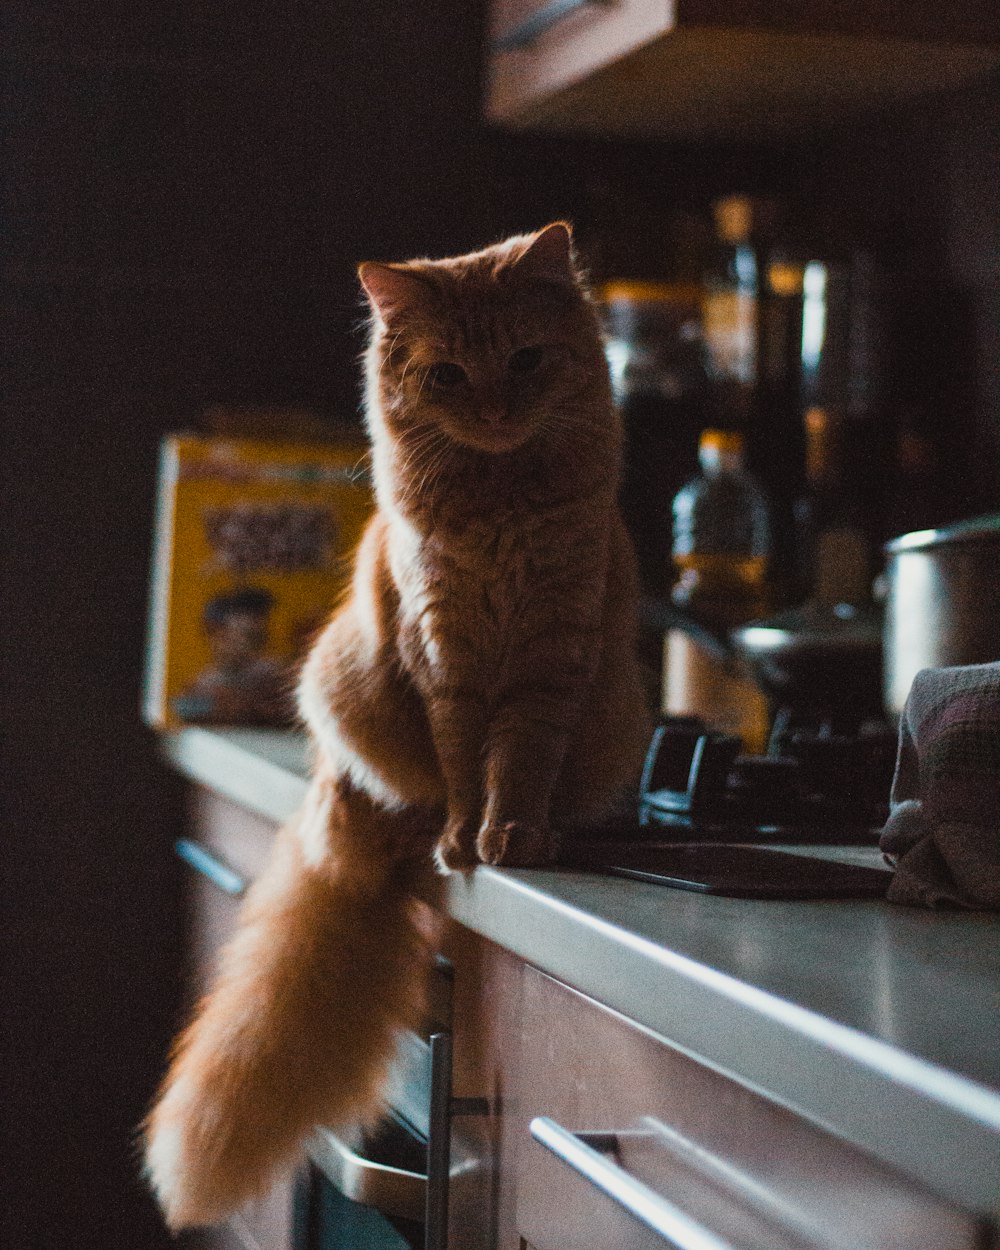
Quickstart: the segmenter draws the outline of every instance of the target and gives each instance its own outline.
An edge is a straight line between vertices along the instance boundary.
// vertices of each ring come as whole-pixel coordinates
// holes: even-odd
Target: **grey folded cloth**
[[[891,812],[880,839],[881,850],[896,868],[887,896],[890,901],[932,907],[957,906],[975,909],[1000,909],[1000,662],[980,665],[923,670],[915,677],[901,721],[899,750],[891,795]]]

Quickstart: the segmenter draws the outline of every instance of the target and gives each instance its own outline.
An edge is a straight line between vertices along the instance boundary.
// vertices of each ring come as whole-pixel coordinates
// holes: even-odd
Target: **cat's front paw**
[[[468,872],[480,862],[476,848],[476,825],[466,820],[449,819],[435,849],[435,859],[442,872]]]
[[[514,867],[542,866],[553,862],[557,852],[557,839],[553,830],[547,826],[530,824],[518,821],[486,823],[479,831],[477,845],[479,858],[486,864]]]

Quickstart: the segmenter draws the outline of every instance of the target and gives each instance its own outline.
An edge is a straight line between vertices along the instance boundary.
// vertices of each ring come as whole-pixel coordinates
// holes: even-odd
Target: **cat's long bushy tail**
[[[302,813],[280,832],[272,863],[247,896],[236,935],[224,951],[216,982],[177,1044],[169,1072],[145,1128],[147,1173],[172,1229],[216,1222],[265,1189],[274,1174],[295,1159],[303,1140],[318,1123],[340,1124],[370,1117],[377,1111],[381,1084],[400,1028],[417,1026],[423,1007],[427,951],[411,886],[419,851],[426,860],[430,843],[399,827],[400,820],[335,780],[315,779]]]

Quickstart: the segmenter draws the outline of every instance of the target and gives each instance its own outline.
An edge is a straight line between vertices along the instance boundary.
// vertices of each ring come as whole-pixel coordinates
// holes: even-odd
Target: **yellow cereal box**
[[[144,705],[144,720],[161,729],[192,723],[288,724],[297,664],[316,631],[328,617],[349,577],[351,558],[373,506],[367,470],[367,450],[364,444],[299,444],[182,435],[166,438],[161,450],[158,507],[153,562]]]

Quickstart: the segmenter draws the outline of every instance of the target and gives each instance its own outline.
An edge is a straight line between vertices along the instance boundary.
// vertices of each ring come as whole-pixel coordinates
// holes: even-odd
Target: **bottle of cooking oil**
[[[711,429],[703,432],[699,441],[700,474],[678,491],[673,503],[673,560],[675,579],[670,598],[691,622],[691,628],[668,630],[665,643],[663,709],[667,714],[699,716],[720,730],[740,734],[754,751],[762,748],[767,735],[769,709],[762,693],[725,655],[728,634],[735,626],[766,615],[769,606],[767,577],[770,548],[769,506],[761,488],[743,464],[744,440],[738,432]]]
[[[760,615],[766,608],[765,591],[770,546],[769,505],[757,481],[744,467],[744,442],[741,433],[710,428],[700,435],[698,453],[701,472],[678,491],[673,503],[673,559],[676,575],[671,599],[710,627],[727,629]]]

